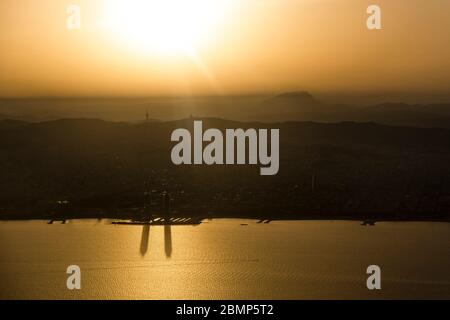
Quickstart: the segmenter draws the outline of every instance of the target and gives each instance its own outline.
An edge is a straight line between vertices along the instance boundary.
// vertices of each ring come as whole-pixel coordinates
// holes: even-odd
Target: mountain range
[[[273,122],[296,121],[333,122],[351,121],[360,122],[374,122],[382,124],[421,127],[437,127],[450,128],[450,103],[432,104],[421,105],[390,102],[367,106],[336,104],[320,101],[307,92],[300,91],[285,93],[273,96],[261,95],[175,97],[129,98],[44,98],[0,99],[0,119],[11,119],[38,122],[68,118],[95,118],[110,121],[145,122],[147,113],[152,121],[168,121],[190,117],[214,117],[240,121],[254,121]]]

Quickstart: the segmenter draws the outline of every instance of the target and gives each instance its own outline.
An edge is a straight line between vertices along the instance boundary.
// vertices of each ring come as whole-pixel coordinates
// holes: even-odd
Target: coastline
[[[357,215],[329,214],[290,214],[268,215],[246,214],[186,214],[174,213],[169,216],[172,218],[190,218],[197,221],[213,220],[218,219],[243,219],[269,223],[273,221],[328,221],[332,220],[341,221],[358,221],[365,222],[369,221],[378,222],[442,222],[450,223],[450,217],[441,217],[425,215],[426,214],[406,217],[394,217],[383,214],[379,215],[363,213]],[[76,220],[87,220],[91,219],[104,220],[115,220],[146,221],[146,218],[141,214],[132,214],[124,212],[120,213],[110,213],[105,212],[101,213],[56,215],[45,214],[37,215],[27,215],[7,214],[0,215],[0,221],[23,221],[46,220],[53,221]],[[167,217],[163,214],[153,214],[150,215],[151,219]]]

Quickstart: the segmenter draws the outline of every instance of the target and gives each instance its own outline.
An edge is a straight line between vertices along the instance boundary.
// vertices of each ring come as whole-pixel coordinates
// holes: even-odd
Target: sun
[[[105,3],[105,13],[104,26],[113,32],[115,38],[139,51],[165,54],[192,53],[195,48],[214,36],[214,32],[232,6],[235,0],[110,0]]]

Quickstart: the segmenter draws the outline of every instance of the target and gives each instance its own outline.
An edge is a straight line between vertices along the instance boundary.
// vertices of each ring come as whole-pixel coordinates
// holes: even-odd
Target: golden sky
[[[279,92],[289,90],[308,90],[314,92],[365,92],[388,91],[437,93],[450,92],[450,1],[444,0],[168,0],[0,0],[0,96],[148,95],[265,92]],[[368,30],[366,26],[367,8],[371,3],[380,5],[382,12],[382,30]],[[81,30],[68,30],[66,26],[67,15],[66,10],[71,3],[81,7]]]

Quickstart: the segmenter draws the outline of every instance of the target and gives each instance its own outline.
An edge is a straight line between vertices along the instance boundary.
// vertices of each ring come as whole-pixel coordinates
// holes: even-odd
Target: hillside
[[[388,219],[448,219],[450,215],[450,130],[387,126],[370,123],[343,122],[330,124],[306,122],[264,123],[247,123],[208,118],[204,120],[204,128],[280,128],[280,173],[275,176],[259,176],[259,166],[174,166],[170,160],[171,143],[170,136],[174,129],[183,127],[192,128],[192,119],[142,124],[118,123],[99,120],[71,119],[37,123],[0,122],[0,212],[1,217],[39,217],[51,215],[58,201],[70,201],[72,214],[82,216],[122,216],[128,209],[144,207],[145,193],[152,193],[152,210],[160,212],[162,204],[160,195],[164,191],[170,191],[173,209],[182,214],[199,214],[215,216],[257,216],[290,218],[307,217],[344,217],[359,218],[373,216]]]

